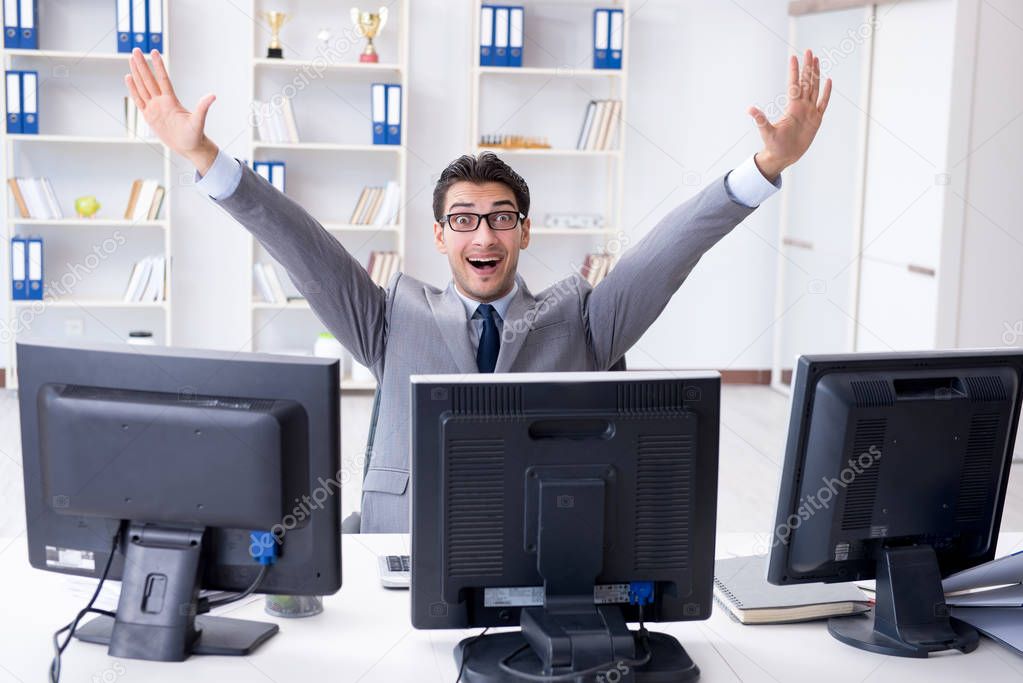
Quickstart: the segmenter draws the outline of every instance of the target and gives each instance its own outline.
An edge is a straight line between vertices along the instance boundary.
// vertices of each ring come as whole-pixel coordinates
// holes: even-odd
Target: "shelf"
[[[496,154],[506,154],[526,156],[554,156],[577,157],[620,157],[622,153],[618,150],[587,150],[548,148],[509,148],[478,146],[477,151],[481,152],[490,151]]]
[[[16,307],[30,307],[41,303],[44,308],[122,308],[139,309],[149,308],[156,309],[166,309],[168,302],[127,302],[116,300],[66,300],[42,299],[44,300],[14,301],[10,302]]]
[[[370,232],[374,233],[383,232],[387,232],[400,233],[402,229],[401,226],[391,225],[384,225],[380,226],[372,225],[358,225],[339,223],[320,223],[327,230],[333,232]]]
[[[3,54],[14,57],[31,57],[51,59],[62,59],[82,61],[117,62],[123,61],[127,67],[127,60],[131,57],[130,53],[99,52],[23,49],[4,49]],[[161,55],[165,63],[169,65],[170,61],[166,55]],[[149,54],[145,53],[148,60]]]
[[[555,235],[562,236],[566,235],[577,236],[589,236],[614,235],[614,230],[604,229],[561,228],[533,228],[529,231],[531,237],[539,235]]]
[[[298,69],[311,68],[319,71],[356,73],[361,72],[373,73],[388,72],[400,73],[402,69],[401,64],[391,63],[367,63],[355,62],[330,64],[323,61],[309,60],[256,58],[252,61],[255,67],[264,67],[272,69]]]
[[[40,142],[94,144],[128,144],[165,147],[159,139],[146,139],[112,136],[87,136],[40,134],[8,134],[6,139],[16,142]]]
[[[102,218],[82,219],[75,218],[53,219],[45,219],[8,217],[8,222],[14,225],[43,226],[92,227],[96,226],[109,227],[153,227],[166,228],[168,223],[165,219],[132,221],[127,219]]]
[[[367,152],[404,152],[404,145],[348,144],[332,143],[314,143],[306,142],[292,143],[282,142],[276,143],[254,142],[252,146],[254,151],[264,149],[320,151]]]
[[[562,67],[506,67],[478,66],[474,69],[480,74],[490,74],[536,76],[544,76],[574,78],[590,78],[594,77],[617,78],[623,75],[622,70]]]
[[[377,383],[374,381],[357,381],[349,379],[342,379],[340,385],[341,391],[375,391],[377,387]]]

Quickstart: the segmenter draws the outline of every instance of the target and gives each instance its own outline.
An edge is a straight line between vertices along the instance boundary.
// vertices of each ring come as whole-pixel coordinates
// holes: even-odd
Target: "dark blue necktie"
[[[476,359],[478,368],[481,373],[493,373],[495,369],[500,347],[500,339],[496,323],[494,306],[487,304],[481,304],[476,311],[483,317],[483,327]]]

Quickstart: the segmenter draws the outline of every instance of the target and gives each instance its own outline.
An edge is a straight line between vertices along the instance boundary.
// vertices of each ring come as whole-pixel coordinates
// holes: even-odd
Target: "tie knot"
[[[493,316],[495,309],[493,305],[489,304],[480,304],[477,310],[478,312],[485,321],[489,321]]]

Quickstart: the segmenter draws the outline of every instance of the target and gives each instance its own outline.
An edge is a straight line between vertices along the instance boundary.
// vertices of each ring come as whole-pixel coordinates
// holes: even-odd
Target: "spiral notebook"
[[[853,584],[831,584],[815,583],[781,586],[770,585],[766,579],[766,556],[745,556],[715,561],[714,597],[736,621],[745,624],[768,624],[807,621],[862,613],[869,610],[868,598]]]

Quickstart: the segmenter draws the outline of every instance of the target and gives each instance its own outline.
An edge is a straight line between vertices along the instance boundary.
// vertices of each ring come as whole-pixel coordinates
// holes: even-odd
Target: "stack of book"
[[[253,105],[257,126],[257,131],[260,141],[270,143],[299,143],[299,136],[290,97],[281,97],[279,106],[266,102],[256,100]]]
[[[373,251],[370,256],[367,268],[373,282],[382,287],[386,287],[392,275],[400,269],[400,257],[396,252],[390,251]]]
[[[129,201],[124,214],[124,218],[132,221],[147,220],[157,220],[165,194],[165,188],[155,179],[137,179],[133,181],[129,197]]]
[[[287,303],[289,299],[284,290],[276,269],[272,264],[264,263],[256,263],[253,267],[255,285],[260,296],[266,303],[279,304]]]
[[[622,102],[618,100],[595,100],[589,102],[583,123],[577,143],[577,150],[607,150],[615,148]]]
[[[613,258],[611,255],[599,253],[591,253],[586,255],[584,262],[580,271],[580,275],[588,281],[592,286],[596,286],[608,273],[612,265]]]
[[[381,226],[397,224],[400,206],[400,190],[398,184],[390,180],[385,187],[364,187],[358,199],[350,220],[351,225],[374,225]]]
[[[166,278],[166,262],[163,256],[158,255],[144,258],[133,265],[129,279],[123,298],[123,302],[160,302],[165,300]]]
[[[18,209],[21,218],[49,219],[60,219],[64,217],[49,180],[45,177],[37,178],[16,178],[8,178],[8,183]]]
[[[154,137],[149,125],[131,97],[124,97],[124,104],[125,126],[129,138],[145,139],[149,139]]]

